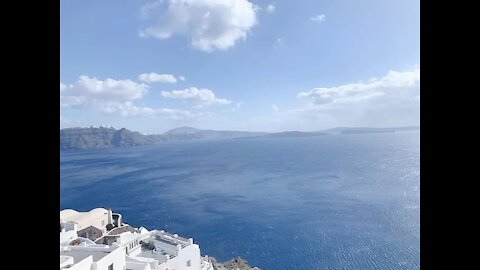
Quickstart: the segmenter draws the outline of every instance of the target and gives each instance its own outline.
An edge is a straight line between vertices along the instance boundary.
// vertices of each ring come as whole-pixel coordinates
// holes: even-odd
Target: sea
[[[224,261],[240,256],[251,264],[265,270],[298,270],[334,269],[357,270],[420,269],[420,134],[417,130],[390,133],[342,134],[309,137],[271,138],[264,137],[162,144],[150,146],[88,150],[62,151],[60,155],[60,209],[72,208],[81,211],[86,211],[99,207],[111,208],[122,215],[125,222],[135,227],[164,230],[194,239],[200,246],[202,253]]]

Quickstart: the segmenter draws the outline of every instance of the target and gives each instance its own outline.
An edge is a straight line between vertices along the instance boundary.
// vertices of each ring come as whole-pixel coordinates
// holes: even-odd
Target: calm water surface
[[[61,192],[60,196],[61,208],[72,208],[83,211],[98,207],[109,207],[123,214],[124,221],[136,227],[144,226],[148,229],[163,229],[194,239],[204,253],[223,261],[238,255],[264,270],[299,269],[419,269],[419,195],[420,191],[419,138],[418,130],[385,134],[364,134],[334,135],[304,138],[262,138],[159,145],[155,146],[62,152],[60,158]]]

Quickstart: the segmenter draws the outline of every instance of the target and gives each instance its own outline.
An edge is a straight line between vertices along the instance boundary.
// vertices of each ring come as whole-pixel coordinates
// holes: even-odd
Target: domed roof
[[[78,229],[80,230],[89,226],[93,224],[102,222],[105,223],[105,220],[110,217],[106,215],[109,213],[109,210],[102,208],[96,208],[86,212],[79,212],[72,209],[67,209],[60,211],[60,217],[61,221],[66,222],[74,222],[78,224]],[[97,224],[96,227],[101,226]]]
[[[72,209],[63,209],[65,210],[60,211],[60,218],[64,220],[68,219],[68,218],[78,214],[78,212]]]
[[[89,211],[91,213],[103,213],[108,212],[108,210],[104,208],[96,208]]]

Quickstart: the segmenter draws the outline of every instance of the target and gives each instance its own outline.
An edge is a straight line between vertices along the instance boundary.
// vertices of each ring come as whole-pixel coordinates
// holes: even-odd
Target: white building
[[[60,211],[60,221],[65,223],[70,222],[77,224],[78,235],[89,239],[94,240],[104,235],[111,228],[122,226],[121,215],[116,213],[112,213],[111,209],[100,208],[96,208],[88,212],[78,212],[71,209],[67,209]],[[110,223],[110,227],[108,226]]]
[[[184,238],[175,234],[155,230],[149,231],[144,228],[134,228],[121,222],[121,215],[112,213],[110,209],[97,208],[89,212],[82,213],[69,209],[60,211],[61,220],[60,225],[60,269],[95,270],[213,270],[213,266],[209,261],[207,256],[201,257],[199,246],[193,242],[192,238]],[[107,223],[112,225],[107,228]]]
[[[79,245],[68,245],[60,248],[60,269],[90,270],[127,270],[126,266],[124,249],[118,245],[115,244],[111,246],[88,243],[83,242]]]

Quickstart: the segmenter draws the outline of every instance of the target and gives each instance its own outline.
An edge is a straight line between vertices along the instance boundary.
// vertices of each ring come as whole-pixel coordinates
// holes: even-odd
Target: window
[[[191,265],[191,260],[188,260],[187,263],[187,267],[190,267]]]
[[[108,270],[113,270],[114,269],[113,266],[113,262],[112,264],[108,266]]]
[[[105,226],[105,220],[102,220],[101,225],[104,226]]]

